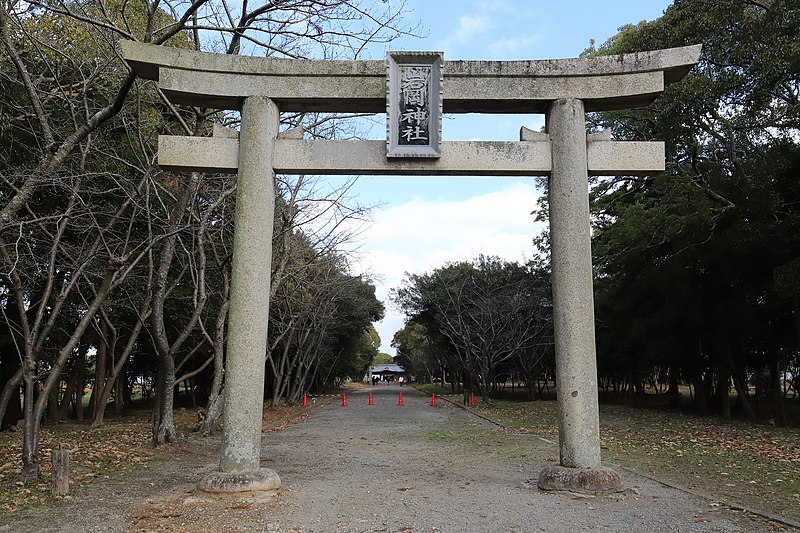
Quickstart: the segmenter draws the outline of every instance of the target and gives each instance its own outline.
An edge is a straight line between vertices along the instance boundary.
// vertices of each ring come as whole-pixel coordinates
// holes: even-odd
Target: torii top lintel
[[[282,111],[384,112],[386,107],[386,66],[383,60],[352,61],[306,60],[250,57],[208,53],[122,41],[122,56],[140,77],[158,81],[160,87],[172,102],[221,109],[239,109],[247,96],[266,96],[276,101]],[[587,112],[638,107],[652,102],[664,89],[665,85],[680,79],[699,61],[700,45],[682,47],[603,57],[520,61],[445,61],[443,66],[444,80],[443,111],[449,113],[543,113],[552,101],[567,98],[582,99]]]

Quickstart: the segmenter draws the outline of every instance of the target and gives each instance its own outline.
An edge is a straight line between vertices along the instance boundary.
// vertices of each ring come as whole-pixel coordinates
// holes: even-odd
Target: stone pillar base
[[[192,500],[217,499],[250,499],[261,500],[276,495],[281,486],[281,481],[277,473],[273,469],[262,468],[254,472],[214,472],[204,477],[197,485],[198,490]]]
[[[543,490],[560,490],[586,494],[603,494],[619,492],[624,489],[620,475],[613,469],[604,467],[592,468],[570,468],[557,465],[547,467],[541,471],[538,480],[538,487]]]

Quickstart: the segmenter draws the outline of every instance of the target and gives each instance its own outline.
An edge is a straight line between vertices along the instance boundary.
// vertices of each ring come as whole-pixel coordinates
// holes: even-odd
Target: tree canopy
[[[638,390],[647,375],[670,380],[672,395],[677,395],[678,379],[693,383],[696,406],[703,412],[713,407],[729,417],[728,389],[731,377],[739,393],[739,407],[745,415],[754,416],[748,401],[747,383],[752,377],[762,395],[769,388],[761,373],[769,374],[773,393],[780,396],[779,368],[798,357],[796,259],[800,253],[800,179],[800,151],[798,131],[800,124],[800,46],[794,37],[800,29],[800,7],[793,1],[676,0],[658,20],[625,26],[607,42],[586,54],[612,54],[703,43],[701,62],[682,82],[669,86],[662,97],[647,108],[593,116],[593,126],[610,128],[617,139],[663,139],[666,143],[668,172],[648,178],[598,179],[592,188],[593,243],[596,271],[599,364],[602,373],[629,381]]]

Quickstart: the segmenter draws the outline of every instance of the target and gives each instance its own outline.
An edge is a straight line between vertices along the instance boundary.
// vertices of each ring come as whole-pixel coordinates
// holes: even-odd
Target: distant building
[[[408,380],[404,369],[398,365],[394,364],[384,364],[380,365],[371,366],[369,372],[367,379],[371,381],[376,378],[380,381],[398,381],[401,376],[404,382]]]

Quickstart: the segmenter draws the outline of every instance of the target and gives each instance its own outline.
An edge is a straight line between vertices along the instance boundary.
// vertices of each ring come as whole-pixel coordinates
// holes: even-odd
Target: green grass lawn
[[[723,501],[732,501],[747,507],[773,513],[800,521],[800,431],[796,428],[779,428],[774,426],[697,416],[660,409],[601,404],[600,413],[602,455],[604,464],[616,464],[676,485],[700,492]],[[487,406],[477,405],[474,410],[521,433],[530,433],[554,441],[558,437],[555,401],[515,402],[498,400]],[[441,393],[443,388],[426,384],[420,387],[423,391]],[[459,404],[462,400],[462,395],[444,395]]]

